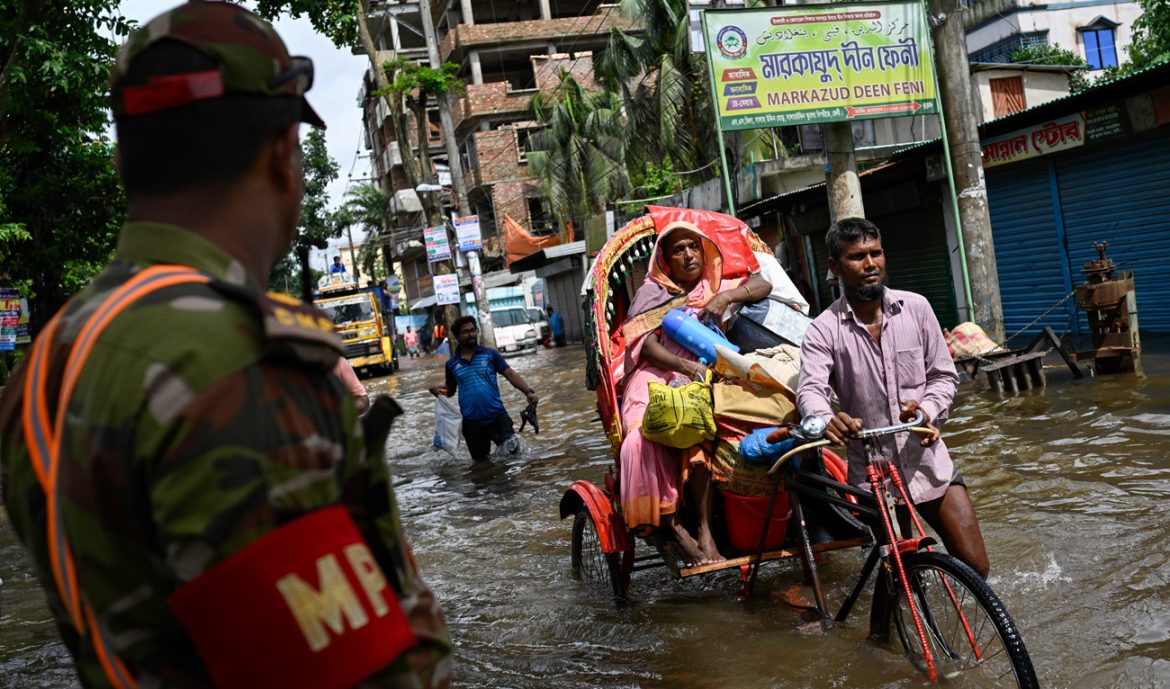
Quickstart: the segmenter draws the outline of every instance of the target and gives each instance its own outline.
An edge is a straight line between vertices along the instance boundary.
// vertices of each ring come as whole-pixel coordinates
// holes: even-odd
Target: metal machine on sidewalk
[[[1092,348],[1076,352],[1077,360],[1093,360],[1096,373],[1116,373],[1140,370],[1140,343],[1134,279],[1131,270],[1119,270],[1112,260],[1106,257],[1107,242],[1098,242],[1093,244],[1100,258],[1085,263],[1081,271],[1086,277],[1086,282],[1076,287],[1075,296],[1077,306],[1086,312],[1092,339]]]

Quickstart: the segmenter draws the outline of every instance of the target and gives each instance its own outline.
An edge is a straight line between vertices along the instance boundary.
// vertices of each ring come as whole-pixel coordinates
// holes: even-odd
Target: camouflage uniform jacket
[[[289,310],[324,317],[300,303],[264,295],[249,280],[240,264],[201,237],[173,226],[130,222],[123,228],[115,260],[67,306],[50,353],[49,381],[59,381],[66,348],[103,298],[142,268],[157,264],[186,264],[214,278],[210,284],[179,284],[150,293],[117,315],[95,344],[74,391],[61,439],[59,491],[62,517],[71,544],[81,593],[140,687],[210,687],[212,683],[193,645],[166,602],[169,594],[262,535],[316,508],[340,504],[346,507],[398,596],[420,645],[365,682],[362,687],[446,686],[449,678],[450,641],[434,596],[419,577],[402,530],[382,447],[366,448],[361,421],[342,383],[331,372],[339,346],[327,320],[314,328],[287,327]],[[47,549],[45,497],[32,468],[21,425],[24,369],[17,371],[0,402],[0,480],[11,522],[32,556],[64,640],[87,687],[109,687],[92,644],[71,627],[52,579]]]

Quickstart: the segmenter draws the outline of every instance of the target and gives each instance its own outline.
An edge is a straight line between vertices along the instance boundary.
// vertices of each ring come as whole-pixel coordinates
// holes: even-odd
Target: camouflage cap
[[[234,94],[246,94],[299,98],[302,104],[301,121],[324,128],[324,122],[303,97],[312,84],[313,68],[310,58],[290,56],[283,41],[269,23],[241,6],[221,0],[192,0],[156,17],[132,33],[120,51],[115,65],[112,110],[116,119],[185,106],[193,102]],[[135,60],[148,48],[164,40],[173,40],[188,45],[217,63],[217,69],[155,77],[142,84],[122,84]]]

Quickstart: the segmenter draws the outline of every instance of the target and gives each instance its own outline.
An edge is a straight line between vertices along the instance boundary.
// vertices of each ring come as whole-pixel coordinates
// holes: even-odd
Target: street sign
[[[709,10],[704,13],[705,44],[711,72],[712,94],[722,131],[938,113],[929,27],[921,2],[863,2],[826,5],[794,5],[744,10]]]
[[[459,304],[459,280],[456,274],[434,275],[434,283],[436,303],[437,305]]]
[[[468,217],[455,218],[454,222],[459,251],[461,252],[478,251],[482,250],[482,240],[479,220],[478,215],[466,216]]]
[[[424,239],[428,262],[435,262],[450,259],[452,254],[446,229],[443,225],[436,227],[429,227],[424,229]]]

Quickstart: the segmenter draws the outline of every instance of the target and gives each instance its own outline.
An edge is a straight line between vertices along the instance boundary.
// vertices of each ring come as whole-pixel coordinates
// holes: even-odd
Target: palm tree
[[[359,223],[366,232],[358,262],[367,275],[375,275],[379,271],[375,270],[376,250],[383,245],[385,233],[390,229],[391,197],[381,187],[371,184],[360,184],[346,192],[346,202],[337,215],[337,223],[343,227],[348,227]]]
[[[628,34],[617,28],[611,30],[607,46],[598,58],[595,69],[597,79],[607,90],[621,94],[635,136],[629,146],[630,160],[660,162],[669,156],[678,168],[689,171],[719,158],[718,142],[713,120],[706,61],[702,54],[690,52],[687,0],[621,0],[618,12],[624,16],[638,19],[642,27],[641,34]]]
[[[559,84],[554,91],[538,93],[531,101],[530,109],[534,118],[541,126],[529,139],[531,150],[527,156],[529,171],[539,180],[543,193],[562,228],[570,221],[577,224],[589,217],[604,212],[609,203],[627,192],[630,186],[626,163],[626,136],[628,122],[623,115],[621,97],[609,91],[590,91],[567,72],[561,71]]]

